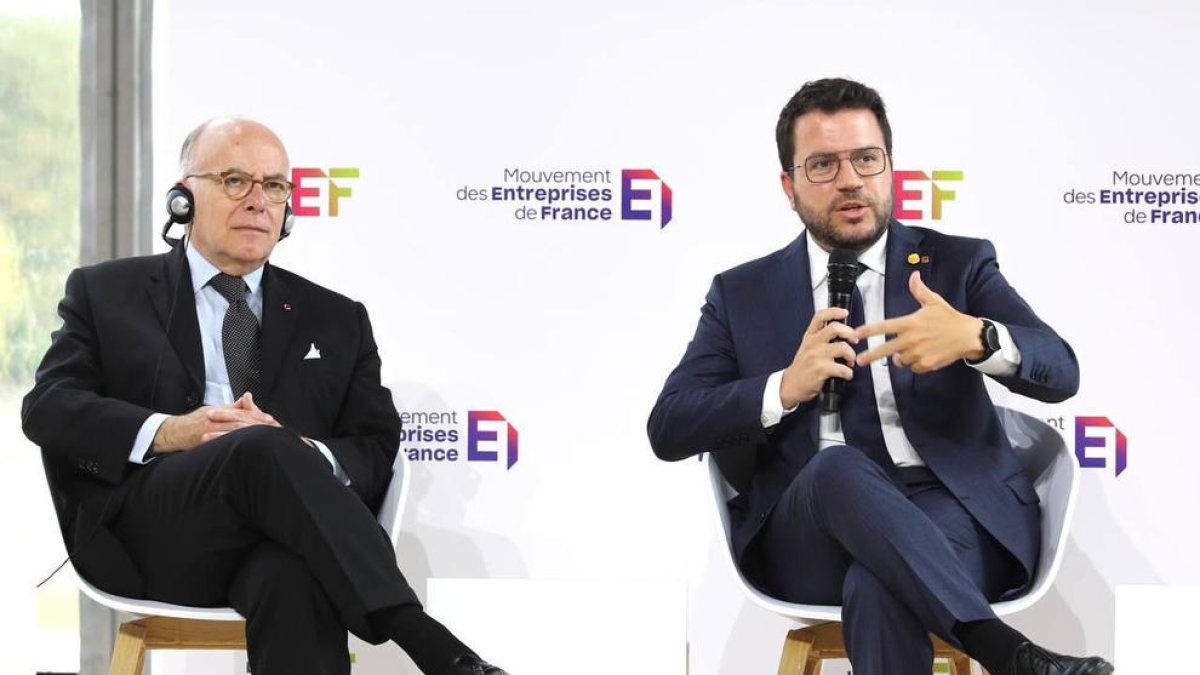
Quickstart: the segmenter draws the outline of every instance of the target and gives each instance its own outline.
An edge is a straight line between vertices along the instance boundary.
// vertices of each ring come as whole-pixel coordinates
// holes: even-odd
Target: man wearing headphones
[[[386,490],[399,443],[400,422],[389,392],[380,382],[380,360],[364,306],[267,262],[275,244],[290,231],[289,156],[273,131],[248,119],[216,119],[200,125],[182,144],[180,181],[168,197],[173,222],[190,222],[185,243],[166,254],[106,262],[71,272],[58,310],[64,324],[55,334],[22,407],[23,430],[40,448],[67,548],[77,570],[100,588],[117,594],[195,606],[231,606],[245,616],[250,665],[255,675],[350,672],[346,630],[374,643],[392,639],[429,675],[505,675],[482,660],[423,610],[399,569],[389,540],[373,517]]]

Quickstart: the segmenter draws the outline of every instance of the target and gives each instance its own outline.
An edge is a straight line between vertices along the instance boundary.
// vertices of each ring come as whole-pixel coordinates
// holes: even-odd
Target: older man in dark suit
[[[931,631],[963,649],[995,675],[1105,675],[1113,669],[1100,658],[1072,658],[1045,651],[994,617],[988,601],[1020,594],[1029,584],[1038,555],[1038,497],[1015,457],[984,387],[984,374],[1020,394],[1055,402],[1075,394],[1079,371],[1071,348],[1029,308],[1000,274],[991,243],[905,226],[892,219],[891,132],[880,95],[856,81],[829,79],[806,84],[781,111],[777,128],[782,188],[807,230],[781,251],[716,275],[694,338],[666,383],[649,419],[649,434],[654,451],[665,460],[724,449],[723,461],[748,465],[750,482],[732,503],[733,541],[743,568],[765,591],[794,602],[843,605],[846,646],[856,675],[929,675],[932,663]],[[853,310],[827,306],[831,253],[845,258]],[[836,405],[822,405],[821,391],[831,379],[844,384]]]
[[[178,194],[193,212],[186,241],[167,254],[113,261],[73,271],[58,311],[63,319],[22,407],[26,435],[40,446],[64,538],[78,571],[102,589],[123,595],[197,606],[231,605],[247,618],[248,655],[255,675],[350,672],[346,630],[374,642],[393,639],[430,675],[501,675],[503,671],[484,662],[423,610],[397,566],[390,541],[372,516],[388,486],[401,425],[388,390],[380,385],[380,360],[365,308],[359,304],[267,262],[284,229],[291,186],[286,148],[269,128],[247,119],[220,119],[203,123],[184,141]]]

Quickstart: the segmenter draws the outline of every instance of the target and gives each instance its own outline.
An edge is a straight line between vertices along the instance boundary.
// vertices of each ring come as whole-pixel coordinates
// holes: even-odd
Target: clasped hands
[[[916,270],[909,277],[909,290],[921,307],[911,314],[853,328],[842,323],[848,316],[847,309],[827,308],[815,313],[792,362],[784,372],[780,388],[781,401],[785,410],[813,399],[819,394],[826,380],[832,377],[848,380],[853,378],[853,365],[864,366],[878,359],[890,357],[895,365],[909,368],[916,373],[926,373],[940,369],[962,358],[975,359],[983,355],[982,320],[957,311],[939,295],[925,285]],[[883,344],[856,355],[852,346],[871,336],[881,334],[894,335]]]
[[[252,394],[247,392],[231,404],[203,406],[186,414],[170,416],[160,425],[150,448],[155,452],[162,453],[187,450],[241,428],[257,425],[282,426],[274,417],[263,411],[255,404]],[[300,437],[309,445],[313,445],[309,438]]]

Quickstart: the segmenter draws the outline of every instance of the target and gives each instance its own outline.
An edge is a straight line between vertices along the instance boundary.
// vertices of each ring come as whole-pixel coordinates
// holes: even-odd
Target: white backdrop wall
[[[923,215],[908,222],[994,240],[1009,280],[1075,348],[1083,371],[1080,395],[1054,407],[997,392],[997,402],[1056,422],[1073,448],[1076,416],[1107,416],[1128,438],[1127,468],[1117,477],[1112,444],[1091,451],[1108,465],[1084,471],[1077,517],[1057,585],[1015,624],[1059,650],[1112,655],[1117,584],[1200,585],[1200,542],[1187,534],[1200,507],[1200,462],[1186,427],[1197,403],[1200,364],[1186,349],[1200,330],[1191,265],[1200,224],[1124,223],[1127,205],[1065,203],[1064,193],[1123,189],[1114,172],[1197,175],[1196,85],[1185,74],[1199,58],[1200,6],[1190,2],[1007,2],[1001,10],[947,2],[610,2],[585,5],[529,0],[500,3],[256,2],[172,0],[157,3],[155,90],[156,183],[165,191],[174,179],[178,143],[196,123],[215,114],[242,113],[271,124],[288,145],[294,167],[357,169],[357,177],[331,179],[344,193],[331,217],[328,181],[308,178],[303,185],[321,191],[301,202],[322,215],[303,218],[272,260],[367,304],[383,356],[385,378],[404,412],[454,414],[455,421],[423,427],[458,431],[458,441],[405,444],[458,449],[458,461],[418,462],[399,559],[421,593],[428,577],[687,580],[691,674],[773,673],[786,623],[744,602],[724,568],[701,464],[660,464],[650,452],[643,426],[659,389],[690,337],[712,274],[786,245],[801,229],[779,189],[773,129],[778,109],[804,81],[832,75],[852,76],[878,88],[890,108],[897,170],[962,172],[962,180],[936,182],[955,193],[934,221],[930,183],[908,183],[923,196],[905,204]],[[460,200],[459,190],[517,186],[504,172],[509,170],[609,172],[611,194],[612,221],[517,220],[514,202]],[[483,442],[500,461],[467,461],[467,411],[497,411],[520,433],[517,462],[506,468],[504,442]],[[640,182],[652,220],[621,219],[621,169],[652,169],[672,190],[672,220],[664,228],[658,182]],[[359,649],[359,672],[392,672],[388,648]],[[1200,214],[1200,204],[1163,208]]]

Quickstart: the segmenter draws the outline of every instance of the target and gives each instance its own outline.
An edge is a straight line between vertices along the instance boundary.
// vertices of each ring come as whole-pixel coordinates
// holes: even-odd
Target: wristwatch
[[[977,364],[981,363],[989,358],[995,353],[1001,349],[998,330],[995,324],[991,321],[987,319],[981,319],[982,325],[980,336],[981,342],[983,346],[983,353],[981,357],[977,359],[967,359],[968,363],[973,364]]]

